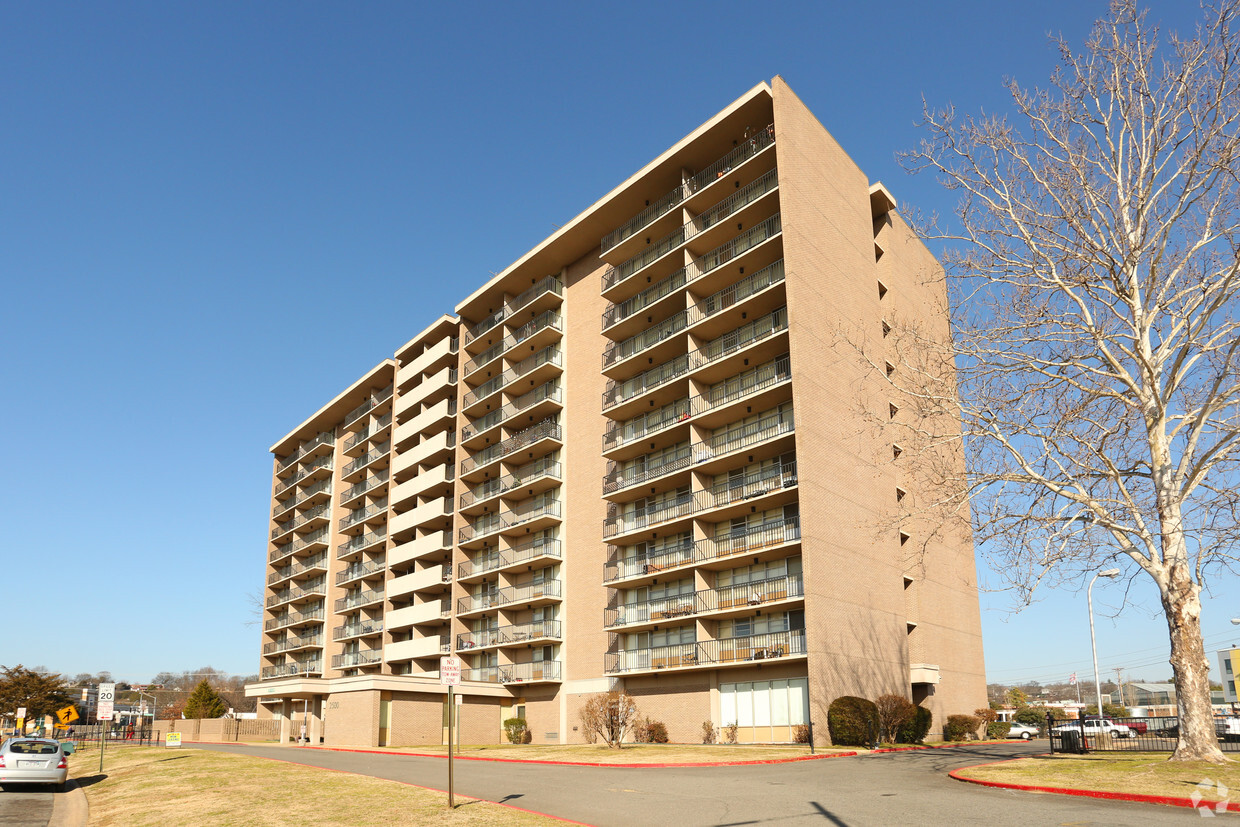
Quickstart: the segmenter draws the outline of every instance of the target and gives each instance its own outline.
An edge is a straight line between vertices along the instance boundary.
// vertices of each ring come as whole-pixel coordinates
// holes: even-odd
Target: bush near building
[[[917,707],[912,719],[899,729],[896,739],[898,743],[915,744],[924,742],[932,727],[933,715],[930,709],[922,707]]]
[[[951,742],[961,742],[969,739],[971,735],[975,736],[978,729],[982,722],[977,716],[957,714],[948,716],[947,721],[944,726],[944,740]]]
[[[828,728],[832,743],[837,745],[869,747],[877,742],[879,731],[878,708],[873,702],[863,698],[852,696],[842,696],[834,700],[830,705],[828,711]]]

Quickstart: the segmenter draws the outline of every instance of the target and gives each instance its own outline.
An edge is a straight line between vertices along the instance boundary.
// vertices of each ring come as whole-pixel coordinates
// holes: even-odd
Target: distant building
[[[1110,695],[1110,702],[1121,706],[1134,707],[1163,706],[1172,706],[1176,704],[1176,690],[1174,684],[1168,683],[1129,683]]]
[[[1225,703],[1235,703],[1240,702],[1240,695],[1237,691],[1237,673],[1240,669],[1240,648],[1234,647],[1222,650],[1218,650],[1217,654],[1219,661],[1219,669],[1222,682]]]

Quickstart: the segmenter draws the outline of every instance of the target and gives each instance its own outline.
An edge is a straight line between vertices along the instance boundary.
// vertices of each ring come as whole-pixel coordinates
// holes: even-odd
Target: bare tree
[[[578,713],[587,738],[592,735],[603,739],[609,747],[620,748],[626,735],[632,727],[639,713],[635,702],[631,696],[622,691],[614,691],[589,696]]]
[[[893,744],[897,743],[899,731],[915,717],[916,707],[912,702],[902,695],[886,694],[878,698],[875,702],[878,714],[880,740]]]
[[[1209,576],[1233,569],[1240,503],[1236,472],[1240,427],[1240,394],[1237,286],[1240,215],[1237,0],[1207,7],[1193,38],[1170,37],[1168,48],[1132,0],[1116,0],[1078,54],[1060,40],[1061,63],[1048,88],[1029,91],[1008,80],[1017,122],[927,109],[921,147],[903,157],[908,169],[932,171],[961,198],[951,228],[923,221],[922,236],[947,241],[944,263],[952,324],[950,342],[912,323],[890,320],[898,361],[884,371],[907,407],[890,425],[901,429],[902,466],[936,494],[914,506],[907,497],[903,519],[951,513],[966,521],[1025,601],[1037,585],[1073,582],[1116,562],[1149,576],[1158,588],[1168,628],[1181,727],[1172,760],[1226,760],[1217,746],[1211,715],[1207,660],[1200,629],[1200,593]],[[943,438],[944,417],[962,420],[961,440]],[[949,458],[964,450],[970,473],[962,478]]]

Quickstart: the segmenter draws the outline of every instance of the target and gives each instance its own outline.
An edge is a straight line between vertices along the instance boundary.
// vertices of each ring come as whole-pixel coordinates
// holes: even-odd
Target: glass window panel
[[[753,699],[753,726],[771,726],[771,693],[770,682],[754,682]]]

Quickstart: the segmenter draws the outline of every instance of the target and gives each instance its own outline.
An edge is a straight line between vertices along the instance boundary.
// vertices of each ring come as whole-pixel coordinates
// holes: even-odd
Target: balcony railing
[[[351,486],[345,490],[341,497],[341,501],[349,501],[370,491],[387,482],[390,474],[390,469],[385,468],[377,471],[374,475]]]
[[[376,446],[369,451],[364,455],[347,464],[342,470],[342,475],[347,476],[383,457],[387,456],[390,452],[390,440],[389,442]]]
[[[332,669],[343,669],[378,664],[382,659],[382,649],[371,649],[339,654],[332,657]]]
[[[384,557],[375,560],[352,564],[342,571],[338,572],[336,576],[336,585],[340,586],[354,580],[376,574],[381,574],[384,570],[386,565]]]
[[[747,554],[800,540],[799,518],[793,517],[755,525],[732,531],[726,534],[693,542],[687,534],[682,541],[648,554],[637,555],[614,546],[610,547],[609,557],[604,567],[604,582],[608,583],[628,578],[661,573],[679,568],[738,555]]]
[[[794,459],[754,470],[737,477],[715,484],[705,492],[709,496],[702,498],[705,507],[718,507],[739,501],[752,499],[779,490],[797,485],[797,464]]]
[[[267,581],[268,585],[317,569],[325,569],[327,565],[327,557],[326,552],[312,556],[303,561],[296,561],[270,574]]]
[[[465,508],[477,502],[495,497],[529,484],[533,480],[546,476],[562,479],[562,465],[544,456],[519,468],[509,474],[480,483],[461,495],[459,503],[461,508]]]
[[[460,529],[458,535],[460,543],[468,542],[491,533],[518,526],[544,516],[561,517],[561,503],[557,500],[545,501],[540,497],[533,501],[509,510],[487,515]]]
[[[563,402],[558,379],[553,379],[524,394],[506,405],[490,412],[471,423],[466,424],[461,430],[461,440],[465,441],[500,424],[532,406],[549,399],[555,402]]]
[[[508,549],[493,551],[487,554],[480,554],[472,559],[461,562],[458,567],[458,578],[464,578],[489,572],[515,565],[540,557],[562,558],[561,541],[554,539],[542,539]]]
[[[697,367],[719,360],[748,346],[787,330],[788,320],[786,307],[781,307],[769,314],[754,320],[707,343],[697,355]]]
[[[686,594],[642,602],[628,603],[605,609],[605,626],[609,628],[672,620],[713,611],[762,606],[770,603],[804,596],[803,582],[800,574],[772,578],[716,589],[708,589]]]
[[[720,312],[775,284],[782,283],[785,279],[784,261],[781,259],[738,282],[711,295],[690,308],[687,312],[689,324],[693,324]]]
[[[323,620],[325,616],[325,609],[319,608],[301,612],[287,612],[265,621],[264,631],[270,631],[288,626],[294,626]]]
[[[301,527],[312,521],[329,515],[330,511],[329,503],[324,503],[303,512],[292,519],[278,525],[276,529],[273,529],[273,538],[287,532]]]
[[[384,542],[387,538],[386,526],[380,530],[368,532],[353,537],[344,543],[337,545],[337,560],[341,557]]]
[[[322,662],[318,660],[288,664],[277,666],[264,667],[261,671],[260,678],[264,680],[276,678],[321,675],[322,671]]]
[[[325,454],[314,458],[308,462],[298,471],[292,476],[283,482],[275,491],[277,497],[299,483],[312,473],[321,468],[330,466],[332,462],[332,454]]]
[[[722,433],[715,434],[707,442],[694,445],[694,462],[698,463],[707,461],[717,455],[731,452],[793,432],[795,428],[793,412],[784,413],[772,412],[762,415],[759,419],[737,428],[730,428]]]
[[[558,344],[553,344],[524,359],[501,374],[491,379],[464,395],[461,405],[470,406],[492,395],[511,383],[545,364],[562,366],[562,354]]]
[[[346,414],[341,427],[346,427],[371,410],[391,397],[393,392],[393,386],[389,385],[384,388],[372,392],[368,398],[362,403]]]
[[[624,381],[608,380],[603,396],[603,409],[605,410],[627,400],[635,398],[657,387],[687,374],[691,368],[690,359],[686,353],[642,373],[637,376]]]
[[[734,149],[654,202],[624,224],[601,239],[601,252],[605,253],[670,211],[687,198],[774,143],[774,126],[769,124],[766,128],[745,139]]]
[[[560,580],[552,579],[543,582],[505,588],[485,594],[469,596],[458,599],[457,613],[462,613],[497,608],[516,603],[522,603],[544,598],[559,598],[561,594]]]
[[[469,344],[539,297],[547,293],[563,294],[563,285],[556,276],[546,276],[524,291],[505,303],[499,310],[468,328],[465,333],[465,343]]]
[[[754,181],[720,201],[694,218],[686,227],[686,234],[690,238],[706,230],[772,191],[778,186],[778,170],[772,169]]]
[[[344,517],[339,520],[338,529],[342,531],[347,528],[386,511],[388,503],[387,497],[383,497],[366,507],[352,510]]]
[[[502,626],[491,630],[459,634],[457,638],[457,651],[463,651],[492,646],[518,645],[530,641],[561,638],[561,621],[541,621],[530,623]]]
[[[334,606],[334,611],[339,612],[362,607],[382,601],[384,596],[384,589],[373,589],[361,590],[336,600]]]
[[[261,653],[266,656],[312,646],[323,646],[323,633],[319,631],[308,635],[289,637],[281,641],[277,641],[265,644]]]
[[[382,620],[349,623],[333,628],[333,640],[338,641],[347,638],[380,634],[384,628]]]
[[[603,290],[606,291],[630,278],[684,243],[685,239],[685,229],[682,225],[657,241],[645,247],[638,253],[617,266],[609,267],[603,275]]]
[[[764,660],[803,656],[806,652],[804,630],[797,630],[652,648],[617,652],[605,654],[604,671],[611,674],[669,668],[735,664]]]
[[[550,328],[562,331],[562,316],[555,310],[547,310],[540,314],[532,320],[511,333],[502,340],[466,362],[464,366],[464,374],[467,376],[494,360],[504,353],[542,330]]]
[[[604,369],[625,359],[635,356],[685,330],[688,324],[686,311],[681,311],[651,327],[620,342],[609,342],[604,351],[602,360]]]
[[[331,444],[335,442],[335,436],[334,431],[324,431],[304,443],[296,450],[287,457],[281,460],[278,467],[279,471],[285,470],[299,459],[305,456],[319,446],[326,444]]]
[[[324,577],[312,582],[308,582],[297,587],[283,589],[269,596],[266,602],[266,607],[271,608],[278,605],[310,597],[324,597],[326,593],[326,582]]]
[[[780,233],[782,228],[780,215],[776,214],[758,224],[729,241],[696,259],[686,268],[690,279],[695,279],[719,267]]]
[[[603,439],[603,451],[605,452],[648,437],[688,420],[691,416],[689,398],[683,398],[660,408],[643,414],[626,421],[614,421],[609,424]]]
[[[617,304],[609,304],[602,316],[602,328],[604,332],[617,323],[638,313],[684,287],[687,282],[686,270],[682,268],[633,297]]]
[[[329,478],[320,481],[308,487],[300,492],[296,497],[277,503],[273,510],[273,515],[284,513],[289,509],[298,506],[320,493],[330,493],[332,488],[332,480]]]
[[[538,661],[499,666],[499,683],[504,684],[543,681],[557,681],[561,680],[560,662],[556,661]]]
[[[561,429],[556,416],[552,416],[511,436],[503,441],[478,452],[473,456],[462,460],[460,471],[461,475],[467,474],[474,469],[500,459],[544,439],[562,440]]]
[[[623,488],[644,483],[658,477],[685,469],[691,464],[692,457],[691,448],[687,443],[674,451],[661,453],[653,458],[638,458],[646,460],[638,465],[635,461],[624,463],[609,462],[603,482],[603,494],[607,495]]]

